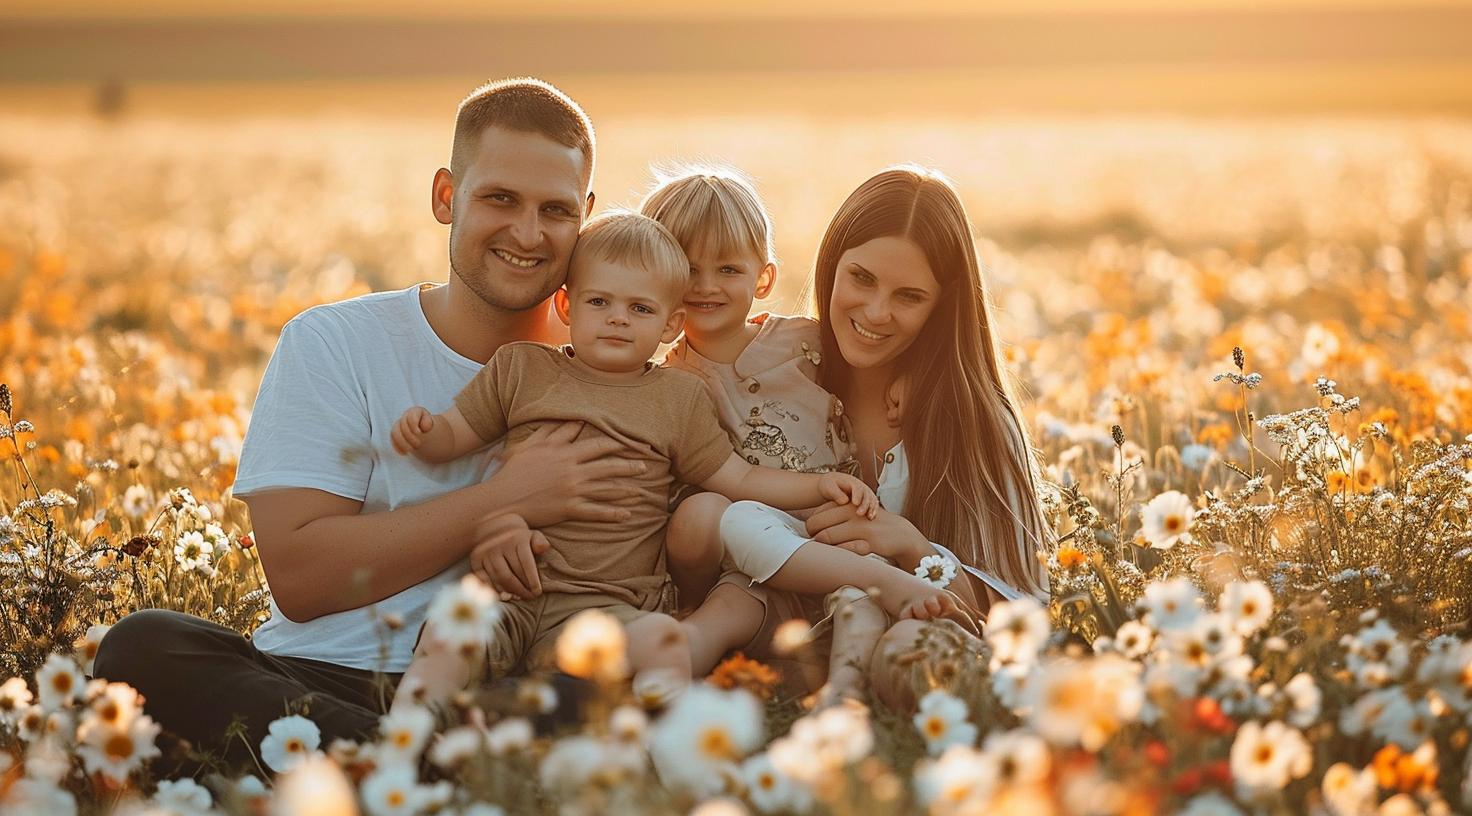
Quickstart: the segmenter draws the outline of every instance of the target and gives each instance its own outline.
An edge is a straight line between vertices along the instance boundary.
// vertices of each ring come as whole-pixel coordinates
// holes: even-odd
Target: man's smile
[[[545,260],[539,257],[529,257],[518,255],[503,249],[494,248],[490,251],[503,261],[512,266],[522,269],[530,269],[535,267]]]

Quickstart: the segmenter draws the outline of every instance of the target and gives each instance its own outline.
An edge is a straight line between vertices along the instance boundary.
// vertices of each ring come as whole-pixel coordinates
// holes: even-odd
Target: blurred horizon
[[[533,74],[564,84],[624,90],[616,95],[634,109],[669,107],[671,96],[697,110],[752,105],[817,114],[869,104],[946,116],[1015,112],[1310,113],[1424,113],[1466,116],[1472,106],[1472,0],[1405,5],[1377,0],[1290,0],[1286,2],[1010,0],[980,6],[947,0],[920,5],[823,2],[803,5],[767,0],[695,7],[659,0],[613,6],[579,0],[538,3],[532,12],[459,0],[430,0],[406,14],[398,3],[272,0],[191,5],[173,0],[149,0],[118,8],[103,2],[45,3],[15,0],[0,15],[0,103],[7,110],[84,110],[99,85],[123,89],[140,106],[187,111],[222,91],[250,110],[370,109],[384,95],[403,113],[439,111],[487,77]]]

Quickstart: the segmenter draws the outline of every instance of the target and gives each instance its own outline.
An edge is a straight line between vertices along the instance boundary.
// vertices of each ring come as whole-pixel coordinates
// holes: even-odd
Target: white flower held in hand
[[[937,588],[946,588],[954,579],[957,573],[955,565],[950,559],[938,554],[923,556],[913,573]]]

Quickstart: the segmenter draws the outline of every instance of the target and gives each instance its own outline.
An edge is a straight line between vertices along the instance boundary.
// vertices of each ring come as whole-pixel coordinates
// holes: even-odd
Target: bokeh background
[[[1254,579],[1274,596],[1274,621],[1249,643],[1254,686],[1186,678],[1176,698],[1150,691],[1165,719],[1119,737],[1097,766],[1123,786],[1074,796],[1096,811],[1143,813],[1180,807],[1206,780],[1252,782],[1234,743],[1235,721],[1269,710],[1307,730],[1316,757],[1308,780],[1266,782],[1281,812],[1311,812],[1340,761],[1376,773],[1381,788],[1457,799],[1467,766],[1472,552],[1472,2],[1402,3],[1391,0],[1024,0],[908,2],[748,0],[738,5],[645,0],[506,3],[186,0],[5,0],[0,9],[0,384],[0,659],[0,676],[55,678],[73,648],[85,662],[104,626],[141,607],[177,608],[247,632],[265,616],[267,594],[244,507],[228,494],[261,372],[286,320],[316,303],[446,277],[446,231],[429,214],[430,178],[448,156],[455,104],[484,79],[532,73],[557,83],[587,107],[599,130],[598,201],[631,206],[649,184],[651,163],[677,159],[722,160],[751,173],[772,210],[783,271],[772,309],[797,311],[816,245],[829,216],[857,183],[891,162],[923,161],[955,179],[977,229],[1007,364],[1019,377],[1061,545],[1042,554],[1052,578],[1051,625],[1099,645],[1144,608],[1194,608],[1186,581],[1144,595],[1146,582],[1187,575],[1213,597],[1226,579]],[[1066,728],[1128,721],[1117,660],[1032,674],[1065,690],[1033,714]],[[958,676],[976,722],[1002,729],[1023,715],[991,701],[984,659]],[[925,747],[907,719],[882,724],[881,755],[904,779]],[[1306,714],[1279,693],[1300,670],[1324,686]],[[1132,654],[1145,664],[1187,666],[1183,637]],[[875,794],[871,812],[893,813],[900,784],[863,768]],[[20,750],[0,728],[1,810]],[[85,804],[118,796],[75,775],[70,783]],[[1058,749],[1054,780],[1094,766]],[[496,777],[533,797],[531,764]],[[1239,733],[1243,757],[1262,756],[1255,724]],[[785,730],[797,708],[789,699],[771,722]],[[519,802],[498,788],[485,801]]]

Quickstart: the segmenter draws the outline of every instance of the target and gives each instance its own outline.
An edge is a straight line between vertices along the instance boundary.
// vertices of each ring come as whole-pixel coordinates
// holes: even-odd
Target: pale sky
[[[641,17],[688,18],[741,16],[812,17],[984,15],[1009,14],[1253,10],[1397,8],[1409,5],[1403,0],[985,0],[929,0],[899,4],[893,0],[749,0],[710,2],[687,0],[540,0],[523,3],[480,0],[419,0],[410,3],[381,0],[132,0],[122,6],[115,0],[6,0],[0,17],[51,18],[189,18],[255,16],[286,17],[348,16],[363,17],[540,17]],[[1412,4],[1419,7],[1472,8],[1472,0],[1429,0]]]

